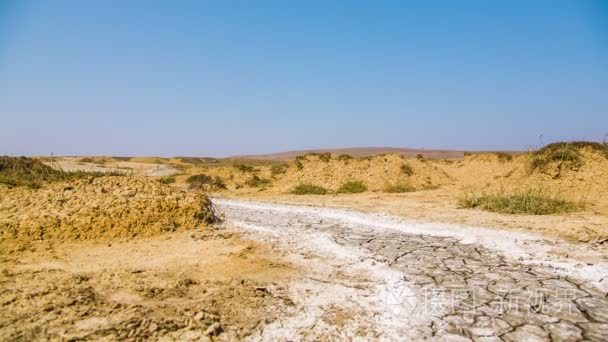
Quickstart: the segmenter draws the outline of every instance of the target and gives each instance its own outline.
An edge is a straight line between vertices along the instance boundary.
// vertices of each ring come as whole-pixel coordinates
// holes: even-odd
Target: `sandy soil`
[[[203,225],[213,216],[213,209],[207,197],[199,192],[186,192],[149,178],[120,176],[105,176],[53,183],[38,189],[22,187],[10,188],[0,184],[0,238],[1,254],[6,251],[23,249],[30,241],[59,241],[111,240],[150,236],[164,232],[187,230]]]
[[[269,253],[269,246],[244,240],[230,231],[199,230],[190,232],[167,234],[147,239],[140,239],[125,243],[92,243],[41,245],[33,251],[2,257],[0,280],[1,287],[0,296],[0,340],[77,339],[140,339],[203,340],[216,337],[222,340],[242,339],[260,329],[264,322],[276,320],[291,303],[286,293],[286,283],[299,272],[287,262]]]

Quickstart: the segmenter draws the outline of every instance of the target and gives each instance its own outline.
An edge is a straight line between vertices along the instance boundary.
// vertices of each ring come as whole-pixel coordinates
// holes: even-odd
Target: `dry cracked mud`
[[[255,339],[271,339],[278,338],[307,340],[368,337],[392,340],[415,339],[439,339],[453,341],[608,341],[607,255],[604,250],[572,245],[565,242],[545,240],[536,236],[444,225],[422,225],[386,217],[320,208],[217,199],[213,201],[225,215],[226,225],[240,228],[251,238],[271,243],[284,253],[292,256],[292,261],[318,273],[291,284],[291,297],[298,311],[263,328]]]

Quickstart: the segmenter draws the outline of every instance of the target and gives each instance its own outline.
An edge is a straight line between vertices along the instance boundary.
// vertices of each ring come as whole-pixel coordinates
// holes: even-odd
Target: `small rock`
[[[158,325],[155,323],[153,322],[149,325],[148,330],[151,333],[155,332],[158,328]]]

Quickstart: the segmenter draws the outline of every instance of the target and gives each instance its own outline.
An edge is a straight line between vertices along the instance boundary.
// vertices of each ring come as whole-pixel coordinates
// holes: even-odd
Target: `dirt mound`
[[[131,177],[113,177],[107,176],[54,183],[40,189],[0,187],[0,244],[17,244],[37,240],[63,241],[132,238],[138,236],[150,236],[165,232],[194,228],[205,222],[212,222],[216,219],[210,202],[204,194],[196,192],[186,192],[169,186],[152,179]]]
[[[353,158],[348,155],[310,154],[299,158],[289,166],[284,176],[276,181],[276,188],[285,191],[300,183],[307,183],[322,186],[331,190],[336,190],[345,182],[357,180],[363,182],[369,190],[374,191],[382,190],[388,185],[406,183],[417,189],[433,189],[449,183],[451,179],[448,175],[433,163],[422,158],[407,158],[396,154],[378,155],[373,157],[359,158]]]
[[[608,185],[608,160],[604,152],[590,146],[582,146],[558,145],[553,147],[507,158],[491,153],[470,155],[449,165],[442,165],[443,169],[456,180],[456,184],[461,188],[471,188],[507,192],[524,189],[535,189],[567,199],[578,201],[591,201],[601,204],[606,202]]]

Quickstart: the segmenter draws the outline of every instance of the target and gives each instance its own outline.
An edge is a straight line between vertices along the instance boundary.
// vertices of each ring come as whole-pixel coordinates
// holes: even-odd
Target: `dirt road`
[[[288,288],[294,304],[290,313],[260,329],[253,339],[322,339],[367,337],[394,340],[436,338],[454,341],[478,340],[489,341],[545,341],[608,340],[608,254],[603,246],[592,247],[547,240],[539,236],[480,228],[404,221],[389,216],[368,214],[325,208],[283,205],[222,199],[213,200],[225,217],[227,226],[240,228],[248,238],[272,244],[275,250],[296,265],[308,270],[305,277],[293,281]]]

